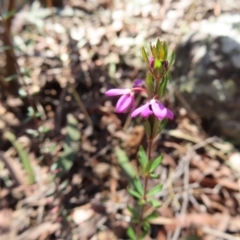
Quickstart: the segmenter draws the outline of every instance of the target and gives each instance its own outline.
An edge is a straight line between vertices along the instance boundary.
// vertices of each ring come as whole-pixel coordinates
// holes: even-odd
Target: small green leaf
[[[134,178],[133,183],[134,186],[138,193],[140,193],[142,196],[144,191],[143,188],[142,184],[140,180],[141,179],[136,178]]]
[[[39,136],[39,132],[37,130],[31,129],[26,129],[26,133],[33,136],[34,137],[38,137]]]
[[[149,120],[144,120],[146,121],[143,121],[144,128],[147,135],[149,138],[151,135],[151,126],[149,122]]]
[[[162,45],[161,41],[159,39],[157,40],[156,49],[157,53],[160,53]],[[161,57],[159,56],[158,56],[159,58]]]
[[[146,166],[147,166],[148,160],[146,153],[143,147],[141,145],[138,152],[139,160],[139,161],[143,170],[145,170]]]
[[[162,46],[159,53],[159,57],[162,61],[163,60],[165,55],[164,48]]]
[[[159,120],[156,118],[154,118],[154,120],[152,132],[152,138],[154,138],[160,133]]]
[[[170,54],[170,58],[169,67],[172,66],[173,63],[175,59],[175,51],[172,51],[171,56]]]
[[[127,232],[128,237],[132,240],[136,240],[137,238],[136,234],[132,227],[128,227]]]
[[[153,97],[154,93],[154,79],[151,73],[149,71],[147,74],[146,80],[146,84],[147,92],[149,96],[149,97]]]
[[[142,49],[142,56],[147,65],[149,66],[149,60],[144,47]]]
[[[141,194],[140,194],[136,191],[132,189],[128,189],[129,194],[130,194],[135,197],[139,199],[142,198]]]
[[[150,169],[150,173],[153,173],[156,169],[161,163],[163,159],[163,156],[161,155],[153,161],[152,162]]]
[[[115,152],[119,163],[122,168],[128,176],[132,179],[137,175],[136,172],[136,171],[132,165],[129,159],[124,151],[118,147],[116,147]]]
[[[159,174],[152,173],[151,175],[150,173],[150,177],[153,179],[155,179],[159,178]]]
[[[165,74],[163,77],[163,78],[159,86],[158,94],[159,98],[162,98],[164,95],[165,94],[168,81],[168,74]]]
[[[150,224],[146,221],[144,221],[143,224],[143,229],[145,230],[149,230],[150,228]]]
[[[138,214],[135,209],[129,206],[127,206],[127,208],[132,215],[133,218],[138,216]]]
[[[149,199],[148,201],[153,207],[157,208],[161,206],[162,205],[161,202],[155,199]]]
[[[150,190],[149,191],[147,194],[148,198],[150,196],[152,196],[161,191],[162,187],[162,185],[157,185]]]
[[[77,155],[78,150],[80,146],[80,133],[78,129],[78,122],[76,118],[71,114],[67,114],[67,132],[63,146],[64,149],[62,153],[59,157],[57,163],[57,168],[63,170],[57,174],[57,175],[61,176],[68,172],[71,168]]]
[[[164,59],[164,62],[167,58],[168,54],[168,46],[165,40],[163,43],[164,55],[163,61]]]
[[[140,239],[142,240],[143,239],[150,233],[150,224],[147,222],[143,222],[143,230],[139,238]]]
[[[148,222],[158,217],[160,215],[156,212],[154,212],[152,213],[145,218],[144,221]]]
[[[4,79],[6,82],[9,82],[13,80],[18,78],[18,74],[14,74],[14,75],[9,76]]]
[[[157,58],[158,57],[157,54],[156,48],[150,44],[150,48],[153,56],[153,58]]]
[[[23,148],[19,142],[17,140],[15,135],[11,132],[6,132],[5,135],[6,137],[11,143],[16,150],[18,154],[24,168],[28,175],[28,180],[29,184],[33,184],[35,181],[35,177],[34,172],[32,167],[31,162],[27,153]]]
[[[71,114],[68,114],[67,117],[67,133],[69,136],[69,138],[73,141],[78,141],[80,138],[80,132],[79,132],[77,127],[78,123],[77,119]]]
[[[164,129],[168,121],[168,119],[163,119],[160,123],[160,128],[161,130]]]

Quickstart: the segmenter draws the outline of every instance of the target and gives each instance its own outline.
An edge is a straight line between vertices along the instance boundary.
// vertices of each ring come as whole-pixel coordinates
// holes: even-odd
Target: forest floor
[[[129,223],[128,204],[134,204],[134,200],[127,194],[128,177],[121,168],[116,148],[124,150],[121,157],[128,157],[133,166],[137,166],[137,152],[140,145],[147,146],[141,119],[130,120],[129,113],[117,114],[114,107],[117,99],[105,97],[104,92],[109,88],[130,86],[134,80],[145,77],[146,67],[141,56],[141,47],[148,49],[150,42],[156,42],[157,38],[166,40],[172,50],[177,47],[185,33],[189,31],[191,23],[217,16],[223,13],[236,11],[236,1],[208,1],[204,4],[196,0],[160,1],[161,5],[153,0],[137,1],[113,1],[107,0],[77,1],[71,0],[63,9],[53,8],[42,8],[36,2],[32,5],[24,5],[13,17],[11,29],[18,69],[18,77],[21,84],[17,98],[2,92],[0,111],[0,240],[50,239],[103,240],[126,239],[126,229]],[[152,187],[156,182],[164,183],[163,190],[156,196],[162,201],[162,205],[158,210],[160,216],[151,223],[152,235],[145,239],[207,239],[222,239],[235,240],[240,239],[240,159],[239,146],[226,141],[223,137],[212,136],[204,128],[199,117],[191,115],[182,103],[183,96],[177,94],[171,84],[164,102],[174,112],[175,118],[154,142],[153,156],[157,156],[161,153],[164,157],[162,165],[158,169],[161,178],[148,183]],[[0,51],[0,71],[4,70],[5,62],[4,51]],[[144,101],[144,97],[140,97],[139,102]]]

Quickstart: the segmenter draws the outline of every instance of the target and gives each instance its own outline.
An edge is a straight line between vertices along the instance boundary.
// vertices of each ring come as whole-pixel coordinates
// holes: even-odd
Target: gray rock
[[[182,93],[192,108],[200,117],[212,121],[208,121],[214,124],[214,128],[221,134],[228,137],[240,140],[240,26],[240,15],[224,15],[218,18],[209,20],[205,20],[200,23],[198,31],[192,32],[184,36],[176,52],[175,69],[173,75],[176,86]]]

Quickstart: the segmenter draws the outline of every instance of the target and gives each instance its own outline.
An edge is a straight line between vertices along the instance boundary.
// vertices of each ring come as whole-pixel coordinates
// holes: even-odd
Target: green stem
[[[139,240],[139,238],[141,234],[141,230],[143,219],[144,211],[144,207],[145,209],[146,204],[142,205],[141,207],[139,220],[136,230],[137,239],[135,240]],[[147,200],[147,187],[149,178],[149,174],[145,175],[144,176],[144,187],[143,198],[146,202]],[[151,161],[151,157],[152,147],[153,140],[152,138],[148,138],[148,146],[147,155],[148,161]]]

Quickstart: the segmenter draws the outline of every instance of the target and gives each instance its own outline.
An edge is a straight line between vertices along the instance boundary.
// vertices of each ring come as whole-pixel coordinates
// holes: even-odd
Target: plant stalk
[[[143,220],[145,205],[146,207],[146,202],[145,204],[141,206],[139,221],[137,226],[136,231],[137,239],[135,240],[139,240],[139,238],[141,234],[142,231],[141,230]],[[144,187],[143,198],[147,203],[147,187],[149,178],[149,174],[145,175],[144,176]],[[151,161],[152,146],[153,140],[152,138],[148,138],[148,146],[147,155],[148,161]]]

